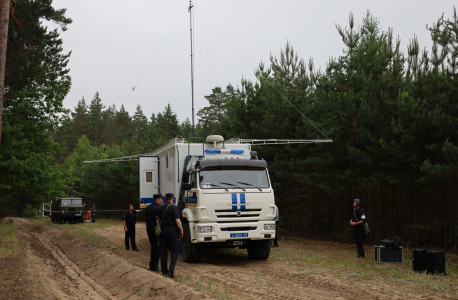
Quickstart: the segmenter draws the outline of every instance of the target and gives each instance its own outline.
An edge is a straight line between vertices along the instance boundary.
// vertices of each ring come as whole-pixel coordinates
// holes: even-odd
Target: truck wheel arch
[[[186,208],[184,210],[183,208],[182,215],[182,221],[185,222],[194,222],[195,220],[194,221],[194,216],[190,209]]]

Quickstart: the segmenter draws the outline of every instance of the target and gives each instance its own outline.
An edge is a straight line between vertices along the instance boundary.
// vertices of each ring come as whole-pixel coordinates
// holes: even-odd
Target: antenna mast
[[[194,141],[195,135],[195,131],[194,110],[194,61],[193,52],[194,54],[193,43],[193,10],[192,12],[193,7],[192,0],[189,1],[189,6],[188,11],[190,14],[190,31],[191,51],[191,84],[192,104],[192,129],[193,143]]]

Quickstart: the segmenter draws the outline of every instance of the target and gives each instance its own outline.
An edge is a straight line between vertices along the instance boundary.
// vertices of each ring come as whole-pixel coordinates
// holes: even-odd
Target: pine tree
[[[136,108],[136,112],[134,114],[132,118],[132,123],[134,130],[134,137],[137,143],[138,147],[142,147],[142,141],[146,135],[147,131],[148,121],[141,108],[139,104],[138,104]]]
[[[93,98],[89,107],[89,119],[90,117],[89,125],[90,130],[88,134],[89,139],[94,141],[94,145],[96,148],[100,141],[101,137],[103,133],[104,125],[102,121],[102,113],[105,107],[102,102],[97,91]]]

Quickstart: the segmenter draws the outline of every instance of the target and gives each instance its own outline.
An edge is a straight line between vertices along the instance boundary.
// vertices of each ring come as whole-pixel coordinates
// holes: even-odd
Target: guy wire
[[[217,83],[217,86],[221,88],[219,84],[219,82],[217,78],[216,73],[213,66],[211,58],[209,54],[208,48],[207,48],[206,44],[201,27],[198,19],[197,15],[195,15],[203,41],[207,53],[208,59],[209,57],[210,65],[211,65],[214,76]],[[233,135],[235,138],[235,134],[230,116],[228,114],[229,123],[230,121],[231,128],[233,132]]]
[[[185,11],[188,7],[187,5],[184,10],[183,10],[171,29],[167,35],[158,49],[149,63],[132,89],[125,100],[122,105],[124,105],[130,97],[134,90],[141,80],[159,52],[165,43],[171,33],[175,27]],[[99,144],[101,140],[111,125],[116,116],[116,114],[115,114],[112,119],[108,126],[98,141],[97,144]]]
[[[315,128],[327,139],[329,139],[320,129],[303,114],[287,97],[283,94],[273,85],[268,77],[264,78],[284,99],[304,117],[311,125]],[[255,69],[257,68],[238,50],[224,35],[205,15],[198,7],[194,5],[194,6],[207,20],[222,36],[245,60]]]

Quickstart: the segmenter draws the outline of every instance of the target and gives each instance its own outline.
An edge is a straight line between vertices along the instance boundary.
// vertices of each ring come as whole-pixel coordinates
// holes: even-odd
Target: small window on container
[[[152,183],[153,181],[153,172],[146,172],[146,183]]]
[[[165,155],[165,161],[166,169],[169,169],[169,156],[168,151]]]

